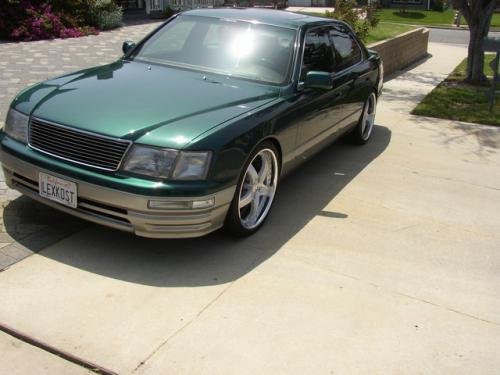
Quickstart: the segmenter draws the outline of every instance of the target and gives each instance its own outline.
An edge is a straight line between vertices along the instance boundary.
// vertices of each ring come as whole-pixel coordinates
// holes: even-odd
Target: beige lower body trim
[[[198,197],[151,197],[133,194],[92,184],[43,169],[19,159],[3,151],[0,154],[7,185],[36,200],[57,209],[89,221],[124,231],[131,232],[139,236],[154,238],[186,238],[203,236],[222,227],[236,188],[232,186],[211,195]],[[38,192],[38,172],[43,172],[75,182],[78,187],[78,206],[74,209],[46,199],[40,196]],[[162,210],[148,209],[148,200],[184,201],[208,199],[212,197],[216,200],[214,206],[208,209]]]

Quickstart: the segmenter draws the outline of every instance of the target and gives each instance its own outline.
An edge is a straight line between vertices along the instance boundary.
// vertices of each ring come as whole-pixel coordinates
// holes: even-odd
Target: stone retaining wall
[[[382,58],[384,65],[384,69],[385,75],[389,75],[408,66],[417,61],[427,56],[429,34],[429,30],[425,28],[419,28],[399,35],[393,38],[374,43],[367,46],[367,48],[377,51]]]

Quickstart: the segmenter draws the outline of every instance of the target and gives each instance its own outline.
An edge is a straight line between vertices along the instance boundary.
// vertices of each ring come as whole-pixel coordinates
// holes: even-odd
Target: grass
[[[446,25],[448,26],[452,24],[454,15],[454,11],[450,9],[443,12],[430,11],[422,10],[408,9],[402,14],[398,8],[390,8],[388,9],[380,9],[378,13],[381,22],[388,22],[421,25]]]
[[[379,24],[374,28],[370,29],[365,43],[368,44],[387,39],[411,30],[415,28],[410,25],[396,25],[392,23],[379,22]],[[298,13],[316,16],[321,16],[321,14],[304,12],[300,12]]]
[[[467,60],[465,58],[445,80],[423,99],[411,113],[417,115],[462,121],[476,123],[500,126],[500,98],[497,98],[493,112],[491,114],[488,109],[488,95],[489,87],[485,86],[474,86],[464,83]],[[485,74],[491,78],[493,72],[489,66],[489,62],[494,58],[493,54],[486,55]]]
[[[452,80],[455,81],[463,80],[466,74],[467,63],[467,59],[464,59],[447,78],[448,81]],[[488,77],[493,77],[493,71],[491,67],[490,68],[490,64],[493,60],[495,56],[495,54],[487,54],[485,55],[485,59],[484,74]]]
[[[399,25],[391,24],[380,22],[375,28],[371,29],[368,35],[366,42],[368,44],[376,42],[382,40],[387,39],[414,29],[414,27],[409,25]]]
[[[389,9],[380,9],[378,13],[381,22],[401,23],[418,25],[441,26],[452,26],[454,15],[454,10],[450,8],[442,12],[413,9],[408,9],[402,14],[398,8],[391,8]],[[491,27],[500,27],[500,13],[495,13],[492,18]],[[465,20],[462,16],[462,24],[466,24]]]

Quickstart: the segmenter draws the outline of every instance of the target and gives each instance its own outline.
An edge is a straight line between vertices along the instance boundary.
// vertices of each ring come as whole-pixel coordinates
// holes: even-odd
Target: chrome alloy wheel
[[[376,108],[377,100],[375,93],[371,93],[366,102],[364,108],[362,121],[361,126],[361,136],[364,141],[368,140],[371,134],[375,121]]]
[[[252,229],[258,226],[265,218],[271,206],[276,191],[278,180],[278,163],[274,151],[268,148],[264,148],[256,154],[248,166],[239,192],[238,209],[240,221],[243,227],[247,229]]]

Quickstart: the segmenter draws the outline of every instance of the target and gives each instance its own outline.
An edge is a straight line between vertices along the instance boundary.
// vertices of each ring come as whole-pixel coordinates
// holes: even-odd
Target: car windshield
[[[180,15],[168,23],[134,51],[132,59],[149,63],[156,63],[243,78],[275,84],[281,84],[286,81],[289,73],[296,34],[296,30],[249,22],[226,20],[208,17]]]

